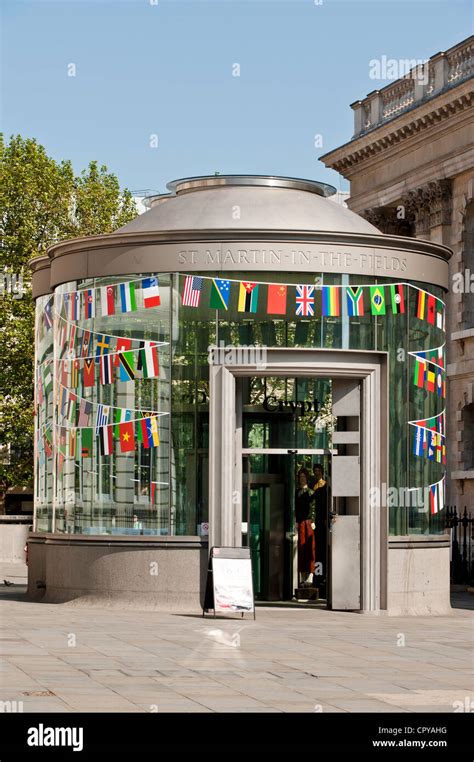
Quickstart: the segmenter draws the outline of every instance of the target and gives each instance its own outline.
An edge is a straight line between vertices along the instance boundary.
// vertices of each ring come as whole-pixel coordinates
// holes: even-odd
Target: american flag
[[[199,307],[199,304],[203,282],[203,278],[199,276],[186,276],[185,281],[182,302],[183,306]]]
[[[314,316],[314,286],[304,285],[296,285],[296,316]]]
[[[92,405],[90,402],[83,399],[81,401],[79,409],[78,424],[79,427],[87,427],[89,423],[89,416],[92,410]]]

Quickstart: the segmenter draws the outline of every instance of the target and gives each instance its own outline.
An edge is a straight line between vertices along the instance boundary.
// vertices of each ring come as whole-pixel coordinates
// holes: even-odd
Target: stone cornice
[[[205,230],[141,232],[106,234],[68,240],[56,243],[47,250],[47,254],[51,261],[67,255],[102,250],[147,246],[156,244],[189,243],[226,243],[244,241],[267,242],[309,242],[380,248],[397,248],[407,251],[415,251],[448,260],[452,253],[447,247],[425,240],[408,238],[404,236],[330,231],[297,231],[244,229],[232,230],[214,230]],[[30,267],[35,265],[36,258],[30,261]]]
[[[413,108],[404,112],[400,116],[385,124],[378,125],[374,129],[319,158],[325,165],[344,175],[348,169],[389,149],[433,127],[470,108],[474,99],[473,80],[470,79],[430,100],[417,105]]]

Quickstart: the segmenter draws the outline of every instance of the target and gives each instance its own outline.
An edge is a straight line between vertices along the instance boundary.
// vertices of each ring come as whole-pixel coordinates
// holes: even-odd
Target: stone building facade
[[[435,54],[421,68],[413,69],[405,76],[351,104],[354,114],[354,136],[349,142],[323,156],[322,161],[350,181],[349,208],[364,217],[383,232],[425,239],[448,246],[454,251],[450,263],[450,288],[447,298],[447,356],[448,396],[447,400],[448,452],[448,503],[461,508],[473,506],[474,490],[474,175],[473,78],[472,65],[474,40],[472,36],[446,51]]]

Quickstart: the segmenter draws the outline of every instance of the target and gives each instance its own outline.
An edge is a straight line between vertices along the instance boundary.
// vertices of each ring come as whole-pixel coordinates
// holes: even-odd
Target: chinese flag
[[[113,363],[115,367],[120,367],[119,353],[123,353],[132,349],[132,340],[127,338],[117,338],[116,348],[116,352],[114,356]]]
[[[270,314],[286,314],[287,285],[272,284],[268,286],[267,311]]]
[[[135,442],[133,426],[133,422],[123,422],[119,424],[119,430],[120,444],[121,452],[130,452],[135,450]]]

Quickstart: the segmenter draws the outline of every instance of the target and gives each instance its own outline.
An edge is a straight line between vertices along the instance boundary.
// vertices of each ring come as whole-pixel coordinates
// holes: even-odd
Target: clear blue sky
[[[310,0],[157,0],[105,0],[2,0],[2,120],[4,133],[35,137],[55,159],[70,158],[77,173],[93,159],[106,164],[128,188],[164,191],[166,181],[180,177],[218,172],[279,174],[320,179],[345,189],[348,185],[319,161],[317,157],[350,139],[353,131],[353,113],[348,105],[385,83],[369,78],[369,61],[375,58],[426,59],[466,38],[472,31],[472,2],[468,0],[324,0],[321,6]],[[158,134],[158,149],[148,146],[151,134]],[[314,147],[314,135],[322,134],[323,147]],[[67,65],[76,65],[76,77],[68,77]],[[232,65],[240,64],[240,77],[232,77]]]

